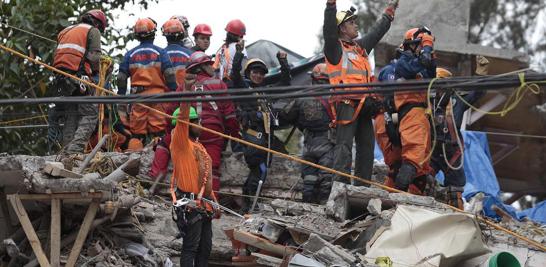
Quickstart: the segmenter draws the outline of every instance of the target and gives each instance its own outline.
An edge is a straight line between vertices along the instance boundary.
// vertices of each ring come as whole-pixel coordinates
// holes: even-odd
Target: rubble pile
[[[419,266],[417,261],[424,260],[433,266],[484,266],[493,253],[506,250],[511,253],[525,266],[542,266],[546,259],[546,253],[536,250],[527,243],[478,222],[472,216],[456,213],[432,198],[387,192],[379,188],[353,186],[335,182],[328,201],[324,206],[293,201],[299,197],[299,165],[286,160],[275,159],[272,174],[262,188],[264,198],[260,198],[257,210],[243,219],[227,214],[213,222],[213,251],[210,259],[213,266],[400,266],[401,261]],[[83,243],[75,266],[178,266],[183,239],[177,238],[178,230],[171,213],[172,205],[168,199],[166,186],[162,185],[158,195],[151,195],[148,190],[153,181],[144,181],[154,154],[149,150],[132,154],[108,153],[95,155],[87,167],[81,168],[85,157],[71,160],[72,167],[65,161],[60,166],[54,157],[0,156],[1,194],[0,232],[2,239],[0,243],[0,256],[5,266],[39,266],[39,256],[35,255],[32,242],[25,233],[5,196],[17,194],[53,195],[74,192],[81,194],[82,199],[63,200],[60,227],[61,231],[60,262],[66,264],[74,243]],[[26,201],[24,207],[46,255],[50,255],[51,204],[47,201]],[[246,176],[246,166],[241,163],[238,155],[227,154],[223,170],[222,191],[238,194]],[[546,244],[545,228],[530,222],[505,221],[503,226],[528,238]],[[89,226],[88,234],[82,238],[78,234],[92,201],[84,196],[99,192],[100,204]],[[374,172],[378,178],[387,168],[377,163]],[[429,248],[421,244],[432,243],[439,239],[446,241]],[[451,236],[441,236],[454,232],[460,233],[458,239],[450,240]],[[420,248],[422,255],[412,255],[411,247]],[[407,236],[411,237],[407,247],[402,244]],[[399,247],[392,248],[392,239],[400,243]]]

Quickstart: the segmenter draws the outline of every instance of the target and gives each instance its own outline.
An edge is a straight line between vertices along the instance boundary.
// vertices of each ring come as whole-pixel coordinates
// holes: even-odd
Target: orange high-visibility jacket
[[[91,65],[85,60],[87,45],[89,31],[91,30],[92,26],[84,23],[80,23],[66,28],[58,34],[58,44],[55,53],[53,66],[57,68],[68,70],[76,72],[83,68],[85,74],[90,75],[92,74]]]
[[[215,199],[212,190],[212,161],[202,144],[191,140],[189,136],[189,124],[178,122],[172,132],[170,148],[173,167],[173,173],[171,181],[171,190],[173,190],[175,184],[182,192],[193,193],[197,196],[203,189],[203,197]],[[180,111],[178,119],[183,120],[189,120],[189,103],[182,103],[180,106]]]
[[[366,83],[370,82],[371,69],[366,51],[360,47],[357,43],[353,43],[345,42],[340,40],[342,51],[342,57],[339,63],[335,65],[326,60],[327,70],[331,84],[335,85],[338,84],[347,84]],[[338,97],[341,99],[355,99],[359,100],[366,97],[362,95],[346,95]],[[367,88],[349,88],[345,90],[362,90]]]

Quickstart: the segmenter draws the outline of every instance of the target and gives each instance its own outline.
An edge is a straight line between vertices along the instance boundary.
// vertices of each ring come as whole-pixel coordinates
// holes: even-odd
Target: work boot
[[[389,176],[385,176],[385,181],[384,179],[383,185],[384,185],[391,188],[395,188],[395,183],[394,179]]]
[[[446,198],[447,196],[446,203],[448,204],[459,209],[464,210],[464,203],[462,197],[462,193],[465,189],[462,187],[448,186],[447,191]]]
[[[414,178],[417,170],[416,169],[413,165],[407,162],[403,162],[399,170],[398,174],[395,179],[395,184],[397,189],[404,191],[407,191],[410,184],[412,184]]]
[[[422,195],[420,196],[424,195],[422,191],[420,190],[418,186],[414,184],[410,184],[408,187],[408,188],[407,192],[411,194],[418,195]]]

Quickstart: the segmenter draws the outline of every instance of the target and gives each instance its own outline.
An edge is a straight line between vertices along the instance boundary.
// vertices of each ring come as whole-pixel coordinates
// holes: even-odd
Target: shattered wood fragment
[[[271,242],[266,239],[253,235],[247,232],[240,231],[234,230],[234,239],[254,247],[262,249],[271,253],[275,255],[282,256],[287,256],[296,253],[294,249],[284,246],[277,244]]]

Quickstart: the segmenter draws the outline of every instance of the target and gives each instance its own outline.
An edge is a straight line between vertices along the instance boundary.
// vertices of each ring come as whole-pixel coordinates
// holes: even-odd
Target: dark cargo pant
[[[64,153],[68,154],[75,153],[83,153],[86,145],[95,129],[98,121],[98,104],[58,104],[48,111],[48,121],[49,125],[48,134],[49,147],[51,148],[55,142],[61,142],[64,148]],[[81,96],[78,83],[65,79],[61,78],[56,81],[58,89],[58,95],[66,95]],[[61,133],[59,122],[60,118],[64,118],[64,126],[62,130],[62,140]],[[86,95],[91,95],[89,88]]]
[[[180,263],[180,267],[204,267],[208,266],[208,262],[212,248],[212,222],[211,218],[204,214],[197,211],[190,211],[186,213],[186,220],[190,222],[195,221],[190,225],[188,225],[184,233]],[[194,218],[199,215],[201,219]]]
[[[303,201],[311,203],[325,203],[328,199],[332,184],[332,173],[306,165],[302,165],[303,189]],[[333,161],[333,155],[334,143],[329,138],[328,131],[318,132],[312,132],[304,131],[304,146],[303,159],[323,166],[331,168]]]
[[[373,108],[367,98],[356,120],[349,124],[343,125],[338,124],[336,130],[336,144],[334,150],[334,157],[333,168],[344,173],[351,174],[352,160],[352,156],[353,138],[356,144],[356,150],[354,175],[361,178],[370,179],[372,174],[374,158],[374,148],[375,144],[374,129],[372,119]],[[336,106],[337,121],[344,120],[351,120],[356,107],[340,102]],[[346,177],[335,174],[334,180],[350,184],[350,180]],[[355,180],[352,182],[356,185],[367,185],[359,181]]]

